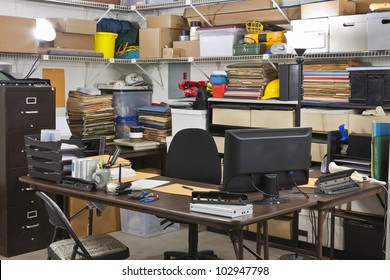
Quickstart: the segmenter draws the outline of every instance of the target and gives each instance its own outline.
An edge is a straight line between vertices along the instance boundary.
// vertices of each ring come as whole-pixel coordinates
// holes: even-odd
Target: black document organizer
[[[84,157],[84,149],[81,139],[62,140],[57,142],[40,142],[40,135],[24,135],[27,155],[28,169],[30,176],[45,179],[59,183],[63,177],[71,174],[71,160],[63,160],[64,155],[71,155],[78,158]],[[79,148],[69,149],[60,149],[63,143],[76,145]]]

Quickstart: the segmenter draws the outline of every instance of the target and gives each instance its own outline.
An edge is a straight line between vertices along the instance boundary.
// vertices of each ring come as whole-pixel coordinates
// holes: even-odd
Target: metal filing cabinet
[[[8,257],[44,248],[50,243],[53,228],[49,223],[47,214],[35,197],[35,191],[28,185],[19,182],[18,177],[28,173],[24,139],[23,135],[32,134],[39,134],[41,129],[55,129],[55,91],[46,80],[31,81],[23,80],[17,82],[1,82],[0,87],[0,255]]]

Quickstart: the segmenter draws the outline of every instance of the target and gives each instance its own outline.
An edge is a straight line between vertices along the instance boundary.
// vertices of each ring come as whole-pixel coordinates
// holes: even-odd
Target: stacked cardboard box
[[[173,48],[173,41],[177,41],[182,31],[188,28],[188,26],[186,22],[182,16],[174,15],[163,15],[159,16],[149,16],[147,19],[147,28],[140,29],[139,37],[140,51],[140,58],[163,58],[163,49],[167,47],[169,48]]]

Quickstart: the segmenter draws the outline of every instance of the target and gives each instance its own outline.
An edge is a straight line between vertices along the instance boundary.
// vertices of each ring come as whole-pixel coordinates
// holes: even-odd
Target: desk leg
[[[268,222],[266,219],[263,223],[263,232],[264,256],[264,260],[269,260],[269,244],[268,227]]]
[[[190,223],[189,225],[188,232],[188,237],[189,251],[189,255],[193,256],[197,256],[198,250],[198,224],[194,224]]]
[[[330,241],[330,259],[333,260],[334,258],[334,252],[335,234],[335,208],[332,208],[331,213],[331,218]]]
[[[318,230],[317,237],[317,259],[322,259],[323,254],[322,249],[323,243],[322,245],[323,233],[323,226],[326,215],[326,211],[322,210],[318,210],[318,219],[317,232]]]
[[[237,259],[239,260],[243,260],[244,258],[244,254],[243,252],[244,248],[243,237],[243,230],[241,229],[239,230],[237,230],[238,242],[238,250]]]

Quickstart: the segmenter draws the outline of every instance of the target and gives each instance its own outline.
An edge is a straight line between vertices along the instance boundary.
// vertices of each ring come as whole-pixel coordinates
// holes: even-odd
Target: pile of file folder
[[[144,130],[143,139],[151,141],[165,142],[165,138],[172,134],[171,108],[168,106],[162,106],[146,105],[138,108],[138,125],[143,126]]]
[[[70,91],[68,95],[67,106],[67,112],[69,120],[69,126],[73,136],[77,136],[83,138],[93,137],[103,135],[106,137],[106,145],[112,144],[115,136],[115,124],[114,122],[115,118],[114,109],[112,103],[113,94],[90,95],[76,91]]]
[[[271,81],[277,78],[277,72],[270,63],[266,63],[248,64],[243,63],[239,64],[228,65],[226,70],[228,79],[228,85],[224,96],[232,98],[241,98],[260,99],[264,94],[264,90],[266,85]]]

